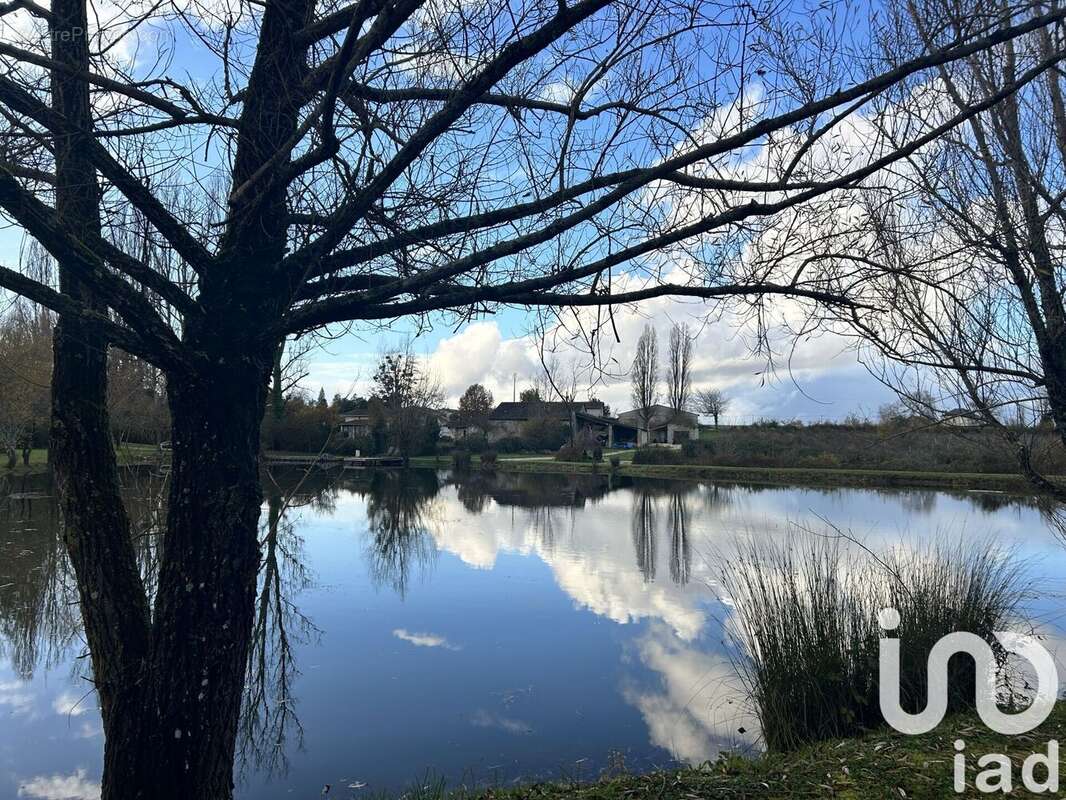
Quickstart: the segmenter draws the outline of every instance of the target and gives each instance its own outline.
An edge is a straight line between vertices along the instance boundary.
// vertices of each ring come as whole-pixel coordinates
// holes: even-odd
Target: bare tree
[[[1049,441],[1049,433],[1004,422],[1032,416],[1046,402],[1060,443],[1066,443],[1066,317],[1061,251],[1066,222],[1060,198],[1066,195],[1066,96],[1061,69],[1054,69],[887,171],[880,187],[869,187],[863,198],[864,213],[858,225],[829,240],[831,252],[818,255],[850,263],[869,308],[847,312],[847,321],[865,342],[866,361],[876,376],[898,392],[906,409],[932,420],[975,419],[1000,435],[1016,453],[1020,471],[1037,488],[1066,499],[1066,488],[1046,478],[1034,457],[1035,444]],[[938,80],[927,88],[919,101],[897,95],[879,122],[884,129],[933,127],[933,118],[965,107],[975,92],[993,92],[1015,83],[1019,75],[1063,56],[1062,29],[1047,29],[972,57],[938,67]],[[932,45],[980,26],[1001,31],[1007,24],[1000,8],[977,2],[951,3],[944,0],[914,0],[897,10],[897,36],[890,40],[895,52],[906,58],[905,42]]]
[[[958,110],[922,133],[882,136],[847,165],[827,167],[820,145],[890,89],[1066,19],[1058,7],[990,30],[975,25],[875,74],[858,74],[867,56],[847,59],[830,8],[797,20],[776,4],[588,0],[494,4],[291,0],[189,9],[154,3],[115,23],[99,26],[84,0],[0,4],[0,111],[7,127],[0,145],[0,209],[58,261],[59,290],[20,269],[0,267],[0,285],[59,313],[54,350],[52,452],[105,730],[103,797],[228,798],[259,562],[260,433],[274,361],[282,338],[352,321],[367,327],[404,317],[457,322],[504,306],[604,309],[597,322],[610,329],[611,306],[671,295],[700,299],[745,298],[755,314],[774,295],[830,306],[851,305],[849,273],[824,262],[799,271],[767,272],[741,256],[761,225],[860,183],[1045,75],[1062,57],[1054,53],[988,90],[977,86]],[[172,477],[158,582],[151,596],[140,578],[110,441],[105,360],[111,346],[142,358],[165,373],[171,414]],[[166,63],[122,62],[120,45],[148,31],[174,35],[208,80],[175,81]],[[760,144],[776,154],[750,173],[734,166]],[[149,237],[172,253],[162,264],[130,244]],[[758,101],[747,91],[753,76],[762,78]],[[118,229],[140,220],[131,239]]]
[[[676,415],[687,410],[689,405],[691,389],[691,366],[694,338],[686,323],[676,323],[671,327],[666,375],[668,403]]]
[[[694,408],[699,413],[713,417],[715,427],[719,426],[719,417],[726,412],[731,401],[720,389],[713,389],[698,390],[694,396]]]
[[[653,414],[653,409],[659,398],[659,378],[657,334],[652,326],[646,324],[639,339],[630,374],[631,384],[631,397],[644,429],[647,430]]]
[[[427,446],[430,440],[435,443],[440,431],[434,412],[443,405],[444,395],[439,382],[420,360],[409,348],[384,354],[373,377],[374,395],[385,408],[389,443],[406,458]]]

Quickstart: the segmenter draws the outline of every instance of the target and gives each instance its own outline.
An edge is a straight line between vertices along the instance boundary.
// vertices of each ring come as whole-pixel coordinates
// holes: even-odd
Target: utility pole
[[[516,390],[517,380],[517,372],[513,372],[513,387],[512,400],[513,402],[517,401],[517,394]]]

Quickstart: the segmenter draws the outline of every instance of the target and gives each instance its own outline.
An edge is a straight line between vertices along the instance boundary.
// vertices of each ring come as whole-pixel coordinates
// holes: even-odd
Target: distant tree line
[[[283,451],[376,455],[392,452],[406,456],[433,454],[440,436],[439,409],[443,402],[443,395],[436,380],[416,356],[406,351],[383,354],[374,371],[369,396],[346,397],[336,393],[329,401],[323,388],[316,398],[298,385],[281,394],[280,403],[275,403],[274,412],[264,420],[262,435],[264,446]],[[349,436],[342,435],[341,425],[346,415],[366,415],[368,420],[367,432]],[[285,368],[275,372],[282,387],[285,380]]]
[[[3,463],[12,468],[19,459],[28,460],[31,448],[47,448],[50,424],[51,362],[54,321],[54,313],[23,301],[15,301],[0,320],[0,451]],[[166,401],[165,383],[161,372],[144,361],[115,348],[108,353],[107,369],[109,386],[108,403],[112,435],[116,443],[158,444],[169,438],[170,419]]]

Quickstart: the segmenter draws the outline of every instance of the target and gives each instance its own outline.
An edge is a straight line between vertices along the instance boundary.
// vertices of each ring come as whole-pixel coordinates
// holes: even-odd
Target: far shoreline
[[[615,475],[625,477],[700,480],[778,486],[804,486],[830,488],[882,488],[981,491],[1027,496],[1039,496],[1028,481],[1020,475],[1005,473],[963,473],[825,468],[761,467],[716,466],[691,464],[675,465],[636,465],[625,461],[615,469],[609,462],[557,462],[548,457],[541,459],[499,457],[493,469],[503,472]],[[408,463],[413,467],[448,468],[452,465],[449,455],[413,457]],[[1052,480],[1066,482],[1066,476],[1050,476]],[[479,460],[474,456],[474,468],[478,468]]]
[[[634,464],[626,459],[617,467],[612,467],[606,453],[602,462],[559,462],[548,454],[527,454],[516,456],[499,456],[492,469],[499,472],[536,474],[593,474],[618,477],[713,481],[728,483],[786,487],[935,490],[1000,493],[1024,497],[1041,496],[1024,477],[1018,474],[802,467],[762,467],[686,464]],[[122,468],[153,467],[170,461],[157,448],[141,445],[119,447],[117,454],[118,465]],[[35,450],[29,466],[20,463],[12,469],[0,467],[0,479],[6,476],[20,478],[49,472],[46,451]],[[416,468],[450,469],[453,463],[449,454],[409,458],[409,467]],[[478,455],[472,455],[472,470],[486,470]],[[1066,476],[1049,476],[1051,480],[1066,484]]]

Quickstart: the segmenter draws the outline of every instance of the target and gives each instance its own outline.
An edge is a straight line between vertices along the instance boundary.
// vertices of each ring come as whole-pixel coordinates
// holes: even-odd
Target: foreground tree
[[[1057,67],[885,172],[880,185],[864,192],[862,217],[830,240],[832,252],[819,255],[849,262],[869,308],[847,312],[847,319],[873,352],[867,360],[875,375],[898,392],[906,409],[927,419],[954,422],[959,418],[979,421],[1000,435],[1015,452],[1021,473],[1037,488],[1066,500],[1066,488],[1043,476],[1033,449],[1053,438],[1066,445],[1066,312],[1061,248],[1066,225],[1061,199],[1066,195],[1066,92],[1061,69]],[[938,81],[926,88],[920,99],[895,94],[880,130],[893,126],[931,129],[939,118],[965,108],[974,94],[996,92],[1038,65],[1062,60],[1064,31],[1059,26],[938,68]],[[892,51],[902,58],[916,47],[931,47],[977,28],[1002,30],[1019,20],[986,3],[913,0],[899,10]],[[1045,404],[1056,432],[1053,437],[1033,424]],[[1020,13],[1022,18],[1040,13],[1035,8]]]
[[[59,289],[16,268],[0,267],[0,286],[58,312],[54,351],[52,452],[105,732],[103,798],[228,798],[259,564],[259,433],[281,341],[331,325],[418,316],[427,324],[447,313],[453,322],[505,305],[602,308],[669,295],[701,299],[746,298],[756,312],[767,296],[783,295],[828,306],[849,306],[847,274],[831,265],[780,274],[737,256],[762,224],[852,186],[1040,78],[1061,58],[1045,58],[998,86],[970,93],[962,107],[920,134],[881,136],[844,168],[828,168],[822,143],[887,90],[1063,20],[1066,10],[1055,9],[988,31],[974,27],[878,74],[856,75],[833,38],[832,9],[791,17],[776,8],[674,0],[649,4],[590,0],[496,4],[288,0],[203,8],[160,5],[98,27],[84,0],[0,3],[0,108],[9,130],[0,143],[0,211],[48,250],[59,265]],[[109,436],[105,361],[112,346],[142,358],[165,374],[171,423],[172,475],[162,558],[152,597],[139,575]],[[180,38],[183,57],[205,78],[178,85],[163,59],[120,60],[144,32]],[[794,158],[762,164],[752,177],[734,168],[751,148],[789,142]],[[162,243],[168,258],[148,258],[138,242]],[[752,75],[762,78],[759,99],[747,92]],[[174,202],[175,185],[190,195]]]

